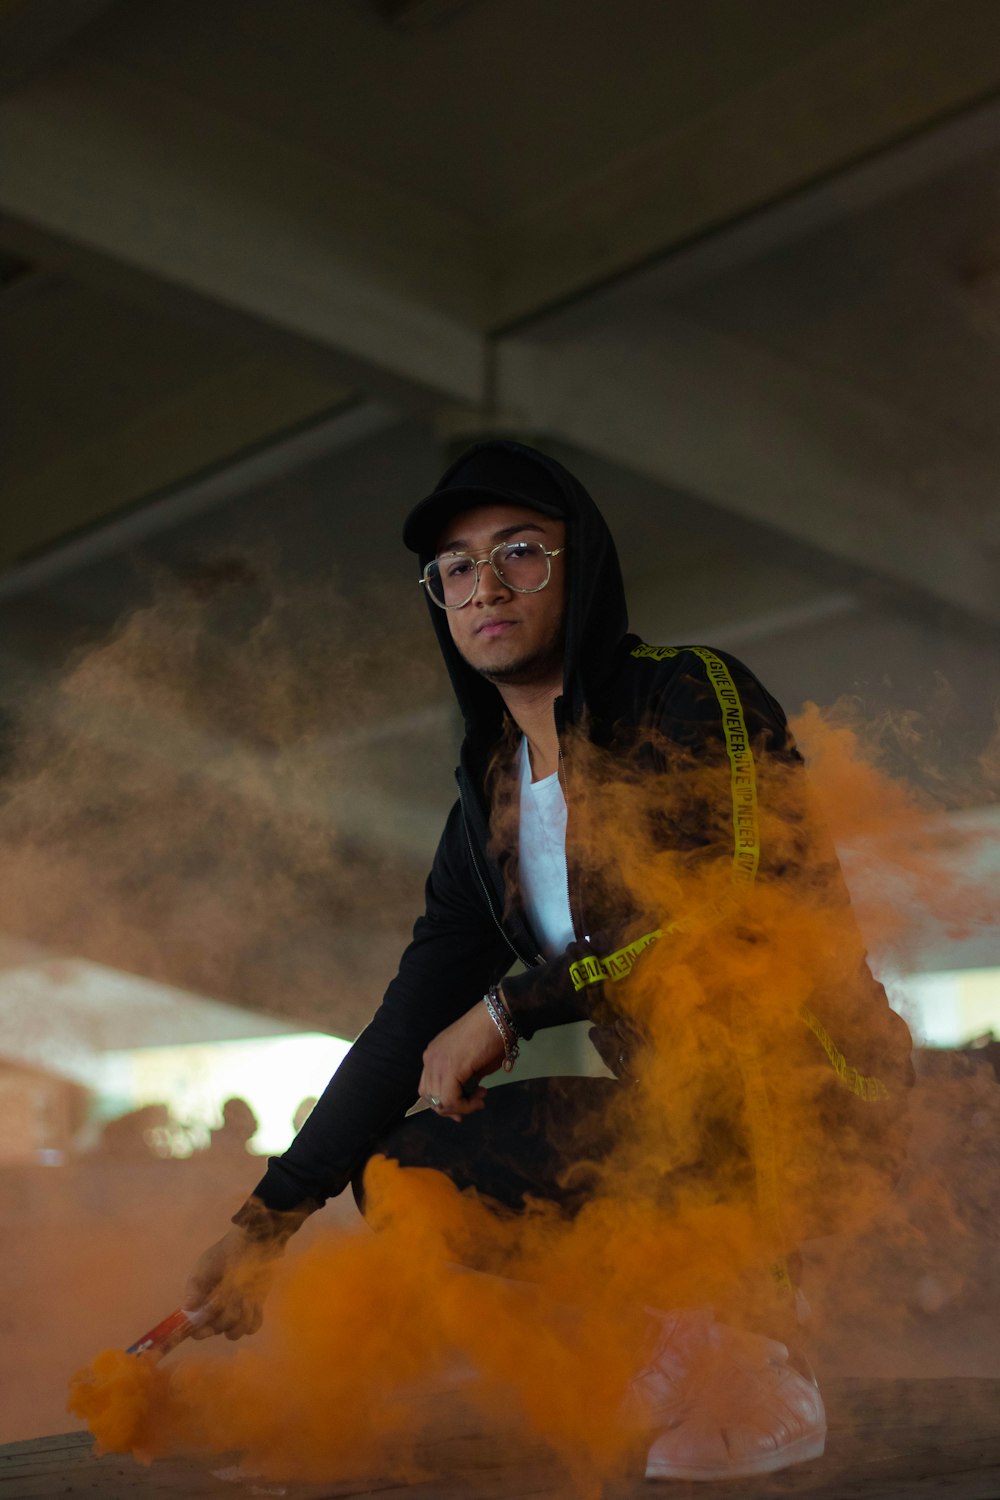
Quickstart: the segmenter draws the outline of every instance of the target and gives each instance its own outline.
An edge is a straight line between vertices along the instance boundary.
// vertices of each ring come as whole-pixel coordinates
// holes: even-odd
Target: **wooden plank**
[[[321,1484],[277,1483],[240,1475],[235,1457],[164,1459],[147,1468],[120,1454],[95,1458],[88,1434],[71,1433],[0,1446],[0,1500],[47,1500],[67,1496],[122,1500],[139,1495],[175,1496],[180,1500],[279,1495],[291,1500],[344,1500],[355,1495],[378,1495],[384,1500],[471,1500],[523,1500],[533,1496],[564,1500],[577,1493],[564,1469],[539,1441],[523,1435],[486,1429],[454,1391],[427,1404],[434,1416],[416,1455],[422,1477],[409,1483],[376,1474]],[[672,1500],[734,1500],[757,1496],[809,1496],[813,1500],[896,1500],[945,1495],[952,1500],[994,1500],[1000,1493],[1000,1380],[960,1378],[945,1380],[836,1379],[825,1382],[830,1428],[826,1456],[815,1464],[800,1465],[764,1479],[704,1485],[674,1481],[662,1491],[647,1484],[637,1471],[605,1485],[604,1500],[625,1500],[662,1493]]]
[[[569,1491],[565,1473],[541,1444],[511,1440],[511,1436],[469,1428],[453,1408],[440,1416],[440,1428],[418,1447],[415,1459],[423,1477],[409,1483],[376,1474],[319,1484],[283,1483],[239,1474],[238,1454],[204,1459],[177,1458],[158,1460],[148,1467],[120,1455],[94,1456],[92,1439],[83,1432],[13,1443],[0,1448],[0,1500],[49,1500],[65,1496],[97,1496],[101,1500],[129,1500],[138,1495],[174,1496],[179,1500],[239,1500],[245,1497],[284,1496],[288,1500],[346,1500],[352,1496],[377,1495],[386,1500],[401,1500],[418,1495],[439,1500],[453,1500],[474,1495],[485,1500],[529,1499],[569,1500]]]

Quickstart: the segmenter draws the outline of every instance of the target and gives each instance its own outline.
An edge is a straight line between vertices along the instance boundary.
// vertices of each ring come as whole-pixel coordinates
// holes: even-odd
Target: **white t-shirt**
[[[533,783],[526,737],[522,738],[520,750],[521,763],[519,847],[519,876],[523,905],[531,927],[538,937],[543,954],[549,958],[558,957],[575,938],[570,909],[565,849],[566,807],[558,772]]]

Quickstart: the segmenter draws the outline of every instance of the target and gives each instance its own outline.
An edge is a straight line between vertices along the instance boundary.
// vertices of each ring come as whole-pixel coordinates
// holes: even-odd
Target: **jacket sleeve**
[[[460,806],[456,803],[446,824],[425,889],[426,905],[378,1010],[341,1063],[316,1106],[287,1151],[269,1160],[268,1169],[253,1195],[269,1210],[281,1212],[318,1207],[329,1197],[339,1194],[371,1153],[379,1138],[416,1103],[423,1051],[433,1037],[467,1010],[509,965],[510,954],[482,899],[468,861]]]

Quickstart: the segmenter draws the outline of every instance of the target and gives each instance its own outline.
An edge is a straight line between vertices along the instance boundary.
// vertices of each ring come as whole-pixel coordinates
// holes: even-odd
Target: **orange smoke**
[[[714,1305],[720,1316],[782,1335],[791,1323],[784,1257],[815,1235],[857,1236],[889,1202],[904,1148],[907,1048],[863,968],[864,940],[884,951],[907,942],[928,914],[953,925],[989,919],[995,898],[972,875],[956,889],[953,841],[943,861],[940,811],[885,776],[860,755],[856,733],[809,708],[798,725],[812,768],[809,786],[792,767],[759,768],[762,857],[756,882],[735,881],[723,851],[733,845],[726,798],[728,770],[674,758],[659,777],[631,776],[589,745],[572,747],[569,784],[574,823],[589,874],[583,902],[622,915],[630,941],[657,922],[662,930],[614,992],[618,1013],[642,1038],[634,1082],[622,1085],[623,1132],[611,1159],[598,1165],[599,1191],[571,1224],[542,1204],[519,1216],[500,1214],[434,1173],[373,1161],[366,1181],[375,1234],[325,1235],[280,1268],[261,1344],[204,1361],[164,1365],[107,1352],[74,1379],[70,1409],[86,1420],[101,1446],[149,1459],[181,1448],[205,1453],[242,1452],[247,1469],[272,1477],[328,1479],[366,1470],[413,1476],[423,1415],[413,1388],[464,1363],[476,1373],[465,1393],[488,1421],[500,1405],[545,1439],[585,1493],[620,1464],[635,1435],[621,1405],[648,1333],[643,1309]],[[662,851],[662,823],[702,817],[708,850]],[[853,872],[853,912],[838,872],[831,833]],[[864,1295],[886,1299],[873,1282]]]
[[[144,1462],[177,1450],[216,1454],[238,1450],[248,1471],[271,1477],[314,1479],[348,1475],[376,1462],[380,1472],[413,1478],[421,1470],[413,1450],[425,1417],[417,1389],[461,1356],[476,1367],[481,1380],[469,1388],[487,1418],[499,1402],[520,1404],[525,1421],[545,1436],[585,1480],[594,1467],[608,1468],[628,1437],[606,1418],[624,1391],[634,1355],[595,1284],[589,1307],[552,1309],[550,1284],[532,1287],[459,1270],[451,1257],[508,1240],[509,1270],[524,1269],[512,1234],[497,1233],[489,1210],[433,1172],[403,1172],[393,1164],[378,1160],[368,1176],[377,1234],[328,1234],[285,1266],[268,1309],[269,1332],[263,1348],[241,1347],[234,1355],[188,1364],[106,1351],[72,1381],[69,1408],[88,1423],[102,1451],[129,1451]],[[548,1225],[532,1236],[536,1255],[553,1232]]]

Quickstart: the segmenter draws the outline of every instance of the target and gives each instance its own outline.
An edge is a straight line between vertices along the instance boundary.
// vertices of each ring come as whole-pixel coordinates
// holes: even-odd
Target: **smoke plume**
[[[619,923],[617,943],[635,942],[656,927],[599,1023],[616,1024],[639,1060],[622,1089],[616,1148],[591,1166],[598,1190],[571,1222],[541,1203],[515,1217],[431,1173],[374,1161],[367,1182],[373,1232],[320,1231],[279,1269],[260,1342],[192,1361],[182,1351],[163,1364],[107,1350],[73,1381],[71,1403],[104,1448],[148,1459],[179,1450],[242,1454],[246,1470],[275,1478],[333,1479],[370,1471],[414,1476],[422,1410],[413,1385],[472,1371],[464,1390],[488,1424],[499,1403],[550,1444],[583,1495],[624,1465],[638,1434],[625,1397],[649,1336],[645,1310],[711,1305],[729,1321],[833,1350],[864,1320],[901,1331],[942,1237],[981,1237],[966,1182],[928,1159],[938,1132],[952,1139],[976,1111],[997,1122],[995,1084],[976,1075],[972,1089],[910,1083],[908,1038],[866,965],[866,950],[883,966],[913,950],[928,921],[956,936],[996,919],[996,892],[983,877],[979,837],[956,830],[936,798],[888,776],[845,707],[827,715],[810,705],[795,726],[811,770],[763,761],[757,770],[761,857],[755,880],[734,878],[730,770],[650,741],[643,775],[623,770],[621,759],[581,742],[567,747],[568,785],[588,879],[582,900]],[[70,758],[80,684],[127,717],[137,711],[118,687],[113,647],[70,678],[64,745]],[[205,669],[179,615],[181,669],[172,690],[154,687],[150,711],[190,723],[199,705],[185,684]],[[328,870],[326,842],[294,796],[290,826],[301,870]],[[151,869],[165,862],[182,887],[189,875],[172,818],[144,830]],[[814,1325],[800,1330],[791,1288],[803,1259]],[[70,775],[50,816],[56,828],[78,814],[79,788]],[[132,809],[150,790],[124,760],[114,778]],[[243,947],[235,929],[218,982],[237,984]],[[252,929],[271,897],[262,869],[260,895],[239,915],[239,930]],[[120,827],[121,812],[95,808],[96,845]],[[267,837],[242,846],[265,864],[280,841],[269,823]],[[663,832],[696,824],[697,845],[672,847]],[[287,716],[287,683],[265,690],[268,709]],[[30,849],[36,814],[26,809],[18,852]],[[57,872],[57,927],[71,919]],[[171,768],[172,787],[183,805],[183,776]],[[27,868],[53,875],[42,854]]]

